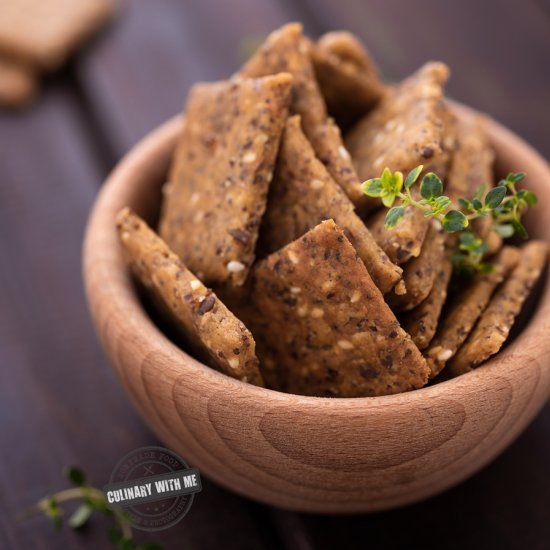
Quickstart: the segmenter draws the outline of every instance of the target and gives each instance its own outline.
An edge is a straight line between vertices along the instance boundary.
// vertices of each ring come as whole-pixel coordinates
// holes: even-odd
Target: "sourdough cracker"
[[[520,249],[520,258],[518,264],[496,291],[472,332],[445,368],[449,375],[454,377],[469,371],[498,352],[508,337],[516,317],[520,312],[523,304],[539,278],[547,260],[548,252],[548,243],[541,241],[530,241]]]
[[[384,227],[384,223],[387,213],[387,209],[380,209],[367,219],[366,224],[378,244],[388,256],[393,263],[400,266],[420,255],[429,225],[428,220],[424,217],[423,212],[415,208],[407,208],[403,217],[399,223],[395,228],[388,230]]]
[[[244,283],[253,260],[259,225],[265,209],[269,183],[272,177],[276,155],[288,108],[292,78],[288,73],[256,79],[236,79],[214,83],[195,85],[190,92],[185,111],[185,121],[176,152],[161,215],[160,233],[169,245],[205,284],[225,284],[238,287]]]
[[[435,336],[424,354],[431,372],[431,377],[437,376],[445,366],[450,359],[454,356],[469,334],[480,316],[487,306],[496,287],[505,279],[508,274],[518,263],[520,256],[518,249],[510,246],[505,246],[493,262],[494,270],[489,273],[476,275],[471,283],[465,287],[454,299],[451,305],[446,311]]]
[[[439,267],[444,259],[445,251],[445,235],[439,222],[435,221],[430,224],[420,255],[408,261],[403,267],[403,279],[406,290],[405,294],[391,294],[387,297],[387,301],[393,311],[407,311],[416,307],[428,297],[435,283]]]
[[[113,15],[115,3],[111,0],[16,0],[8,1],[4,0],[0,5],[0,51],[10,56],[40,67],[48,69],[57,68],[81,42],[102,26]]]
[[[364,208],[372,202],[362,193],[360,183],[355,172],[351,159],[344,146],[339,131],[328,119],[327,109],[316,79],[310,56],[310,42],[304,37],[301,24],[290,23],[271,33],[260,48],[241,69],[238,74],[243,77],[259,77],[281,72],[289,72],[293,77],[290,113],[300,115],[304,132],[310,140],[317,155],[326,165],[329,172],[334,179],[343,189],[357,207]]]
[[[120,240],[133,273],[152,294],[190,345],[202,356],[207,357],[210,365],[231,377],[263,387],[263,380],[259,371],[254,339],[243,323],[232,314],[210,289],[206,288],[155,233],[141,219],[126,208],[117,215],[117,224]]]
[[[341,188],[336,184],[324,166],[316,157],[311,145],[301,130],[300,117],[296,115],[288,119],[284,131],[274,176],[270,189],[268,205],[261,227],[261,247],[268,253],[274,252],[298,238],[325,219],[331,218],[342,228],[364,263],[377,287],[385,294],[394,287],[401,278],[401,269],[390,261],[388,257],[377,244],[367,228],[355,212],[353,205]]]
[[[452,263],[447,255],[443,260],[437,272],[434,283],[428,297],[413,309],[400,316],[400,321],[404,329],[410,336],[419,349],[423,350],[429,345],[435,334],[441,313],[447,297],[448,287],[452,273]]]
[[[271,372],[266,377],[279,389],[297,394],[342,397],[385,395],[422,387],[426,383],[429,371],[421,354],[408,335],[404,332],[342,230],[337,227],[333,220],[326,220],[302,237],[258,263],[254,269],[251,299],[257,311],[252,329],[258,344],[258,352],[263,366]]]
[[[386,87],[381,81],[378,70],[370,56],[357,37],[351,33],[343,31],[325,33],[311,48],[311,55],[316,77],[330,114],[336,119],[341,127],[347,128],[361,116],[366,114],[382,97],[386,91]]]

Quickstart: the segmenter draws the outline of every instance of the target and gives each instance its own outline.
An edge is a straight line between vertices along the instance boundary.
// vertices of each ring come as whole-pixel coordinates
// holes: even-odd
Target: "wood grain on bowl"
[[[84,273],[90,307],[101,341],[125,389],[144,418],[166,444],[183,455],[206,476],[239,493],[269,504],[298,510],[337,513],[375,511],[414,502],[444,490],[473,474],[495,457],[518,436],[542,406],[550,393],[550,287],[546,272],[540,299],[526,327],[505,349],[485,365],[459,378],[411,392],[392,396],[346,399],[306,397],[275,392],[245,384],[211,370],[174,345],[149,318],[139,301],[122,258],[114,223],[116,212],[127,205],[150,222],[155,221],[159,197],[182,120],[173,119],[145,139],[119,165],[100,194],[89,223],[84,250]],[[524,171],[528,173],[527,185],[539,195],[540,205],[531,212],[528,227],[533,237],[550,240],[550,226],[545,219],[550,208],[550,168],[529,145],[492,120],[488,126],[499,172]],[[455,103],[454,108],[458,115],[469,110]]]

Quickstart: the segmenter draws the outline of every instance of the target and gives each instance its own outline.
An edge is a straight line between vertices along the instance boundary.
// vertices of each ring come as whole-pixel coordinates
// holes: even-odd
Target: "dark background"
[[[453,71],[448,94],[494,116],[534,144],[545,156],[550,157],[550,3],[546,0],[406,0],[226,0],[133,0],[125,3],[119,18],[59,73],[49,78],[37,103],[20,113],[0,111],[0,548],[107,549],[104,532],[107,522],[100,517],[81,533],[55,531],[46,519],[37,517],[18,524],[15,517],[44,495],[67,486],[61,472],[64,465],[79,463],[98,486],[104,485],[117,461],[130,450],[157,442],[125,398],[96,341],[85,305],[80,269],[80,251],[86,217],[104,177],[123,153],[151,129],[181,109],[188,88],[194,81],[224,78],[237,69],[252,46],[271,30],[288,21],[301,20],[312,37],[333,29],[349,29],[362,37],[388,79],[400,79],[430,58],[447,62]],[[307,516],[273,509],[242,499],[206,481],[188,516],[175,528],[153,535],[137,533],[140,541],[160,541],[166,549],[204,550],[218,548],[316,549],[341,548],[459,548],[542,549],[550,546],[550,412],[548,405],[528,429],[499,459],[473,478],[445,494],[412,507],[370,516],[340,517]]]

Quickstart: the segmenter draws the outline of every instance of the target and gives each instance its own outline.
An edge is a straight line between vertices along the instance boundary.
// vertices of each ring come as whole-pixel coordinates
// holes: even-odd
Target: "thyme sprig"
[[[108,538],[115,548],[122,550],[161,550],[161,546],[154,543],[137,544],[133,539],[132,529],[127,515],[121,510],[117,508],[109,508],[103,491],[88,484],[85,473],[79,468],[73,466],[65,469],[65,475],[73,483],[74,487],[57,492],[42,499],[24,516],[26,517],[38,514],[43,514],[51,520],[56,528],[62,528],[63,510],[60,505],[65,502],[75,500],[80,501],[79,505],[69,518],[67,522],[71,528],[78,529],[85,525],[95,510],[113,517],[115,525],[108,529]]]
[[[404,178],[402,172],[398,171],[392,173],[389,168],[385,168],[380,178],[372,178],[362,184],[363,193],[371,197],[380,198],[383,205],[389,209],[385,218],[384,225],[387,230],[394,229],[402,220],[408,207],[416,208],[422,211],[425,217],[438,220],[447,233],[459,233],[457,248],[451,257],[456,271],[470,272],[488,272],[492,270],[492,265],[482,260],[489,248],[488,243],[471,230],[467,230],[473,220],[490,216],[492,222],[489,229],[506,238],[516,235],[526,239],[528,234],[520,220],[528,209],[537,203],[537,197],[533,192],[526,190],[517,190],[516,185],[525,178],[526,173],[511,173],[486,193],[487,185],[480,185],[472,199],[458,198],[458,208],[455,208],[450,198],[443,194],[443,183],[435,173],[429,172],[422,177],[419,187],[419,198],[415,198],[411,191],[423,170],[423,165],[418,165]]]

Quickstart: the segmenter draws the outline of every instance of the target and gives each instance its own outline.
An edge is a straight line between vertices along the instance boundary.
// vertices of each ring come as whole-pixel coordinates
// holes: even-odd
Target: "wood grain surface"
[[[124,2],[120,18],[72,61],[68,69],[47,80],[44,93],[32,108],[22,113],[0,112],[0,411],[0,548],[110,548],[104,537],[105,520],[98,518],[83,533],[58,532],[42,517],[18,523],[17,515],[46,493],[66,486],[60,470],[67,464],[80,463],[99,486],[107,480],[115,463],[130,449],[158,442],[128,402],[96,341],[86,309],[80,275],[79,251],[86,217],[96,191],[117,158],[146,133],[179,110],[187,89],[197,79],[222,78],[237,68],[249,46],[282,22],[299,18],[313,36],[333,28],[349,28],[364,38],[388,78],[398,79],[430,57],[452,64],[451,93],[457,98],[485,110],[527,138],[548,157],[550,153],[550,139],[547,103],[550,75],[546,69],[550,47],[550,9],[546,0],[463,2],[340,1],[239,0],[231,3],[132,0]],[[284,548],[291,549],[440,547],[443,539],[448,548],[547,548],[550,532],[547,503],[550,493],[550,410],[547,405],[525,433],[496,461],[468,481],[438,497],[396,511],[351,517],[303,515],[258,505],[207,482],[187,518],[175,528],[153,535],[140,534],[138,539],[162,541],[165,548]]]

